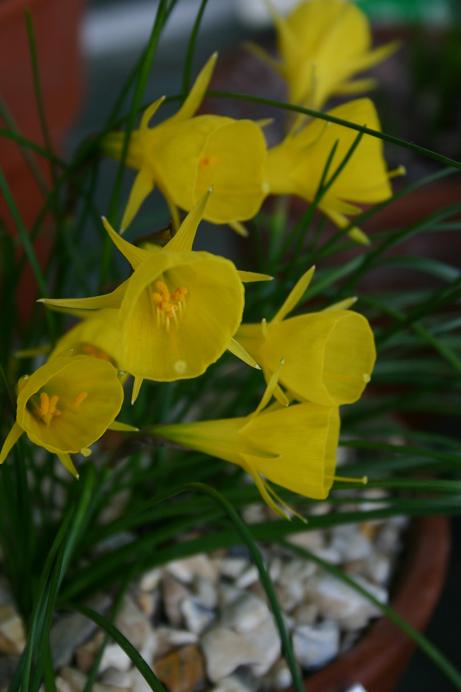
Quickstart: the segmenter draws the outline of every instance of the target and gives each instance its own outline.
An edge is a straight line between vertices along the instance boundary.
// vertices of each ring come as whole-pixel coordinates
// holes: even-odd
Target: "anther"
[[[88,392],[82,391],[76,397],[73,403],[74,407],[78,409],[88,396]]]

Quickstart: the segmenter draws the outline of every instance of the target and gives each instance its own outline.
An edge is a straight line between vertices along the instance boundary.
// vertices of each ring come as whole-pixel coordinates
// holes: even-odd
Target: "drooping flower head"
[[[200,375],[228,349],[245,359],[244,350],[233,342],[233,337],[241,321],[244,302],[243,281],[266,280],[268,276],[238,271],[230,260],[205,252],[192,251],[192,243],[208,197],[204,197],[198,206],[187,216],[176,235],[162,248],[151,246],[147,249],[136,247],[119,236],[105,219],[104,225],[113,242],[130,263],[135,272],[111,294],[80,299],[44,299],[45,303],[62,309],[99,311],[99,317],[104,320],[105,315],[118,324],[119,340],[117,358],[120,368],[135,376],[135,397],[143,379],[166,381],[192,378]]]
[[[119,312],[115,309],[108,308],[100,310],[76,310],[73,314],[82,319],[59,339],[50,355],[50,359],[59,355],[86,355],[110,361],[115,367],[119,367],[120,353]]]
[[[132,189],[121,227],[123,231],[133,219],[147,195],[157,186],[166,199],[176,223],[178,218],[177,207],[189,212],[212,186],[214,193],[207,206],[205,219],[218,223],[236,223],[253,217],[258,210],[264,197],[263,184],[264,165],[267,152],[264,137],[258,124],[249,120],[239,120],[217,115],[206,115],[194,116],[202,101],[213,71],[217,57],[215,53],[203,68],[184,103],[175,114],[163,122],[153,127],[148,126],[164,98],[159,99],[148,107],[142,116],[139,128],[131,133],[126,163],[139,171]],[[103,144],[105,152],[115,158],[120,158],[124,136],[124,132],[113,132],[106,137]]]
[[[267,161],[267,181],[270,194],[294,194],[310,202],[315,198],[326,164],[333,151],[326,180],[332,176],[352,147],[357,136],[357,132],[348,127],[315,118],[299,130],[291,132],[280,144],[270,149]],[[355,215],[362,211],[358,204],[370,204],[383,201],[393,196],[389,178],[403,171],[388,172],[384,161],[382,140],[364,133],[344,167],[321,198],[317,206],[339,227],[349,226],[348,216]],[[337,107],[327,113],[332,116],[376,130],[381,130],[376,110],[371,100],[362,98]],[[359,228],[353,228],[350,232],[351,237],[359,242],[368,242],[366,235]]]
[[[270,64],[283,78],[287,84],[290,102],[320,109],[331,95],[338,94],[349,94],[360,93],[374,86],[374,79],[353,79],[356,74],[374,65],[389,56],[396,48],[397,43],[390,43],[376,49],[371,49],[372,38],[367,17],[354,3],[348,0],[308,0],[298,4],[285,19],[272,9],[277,35],[277,44],[280,62],[266,58]]]
[[[186,447],[239,465],[252,476],[263,499],[275,512],[288,517],[293,512],[266,481],[268,480],[292,491],[313,499],[326,499],[335,477],[336,454],[340,425],[338,408],[305,403],[282,407],[277,404],[268,406],[277,383],[278,373],[273,373],[260,404],[252,414],[244,417],[153,426],[151,431],[156,435]]]
[[[0,452],[0,463],[4,462],[10,451],[21,435],[25,433],[32,442],[57,455],[67,470],[75,476],[78,475],[70,456],[73,452],[87,455],[89,446],[98,440],[108,428],[119,429],[127,429],[125,425],[115,422],[123,401],[123,389],[116,370],[108,361],[83,355],[55,357],[51,359],[31,375],[21,379],[18,388],[16,421],[6,439]]]
[[[368,322],[363,315],[345,308],[352,301],[346,301],[322,311],[304,314],[285,319],[295,307],[305,292],[313,275],[313,267],[302,276],[272,320],[256,324],[242,324],[236,335],[237,339],[261,366],[267,380],[283,363],[278,380],[290,397],[300,401],[310,401],[322,406],[336,406],[352,403],[359,399],[370,378],[376,358],[373,334]],[[285,394],[279,389],[274,391],[280,401],[286,400]]]

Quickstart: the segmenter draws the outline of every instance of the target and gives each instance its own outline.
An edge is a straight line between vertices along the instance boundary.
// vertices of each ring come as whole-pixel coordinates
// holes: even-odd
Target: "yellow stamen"
[[[331,476],[325,476],[326,480],[331,480],[338,481],[346,483],[359,483],[365,485],[368,483],[368,476],[356,477],[348,477],[336,475]]]
[[[81,391],[76,397],[73,404],[76,409],[78,409],[83,402],[88,397],[88,393],[84,391]]]
[[[54,418],[61,415],[61,411],[57,407],[59,399],[59,395],[52,395],[51,397],[45,392],[41,392],[39,398],[39,404],[37,407],[37,411],[38,415],[43,422],[48,426]]]
[[[172,324],[178,326],[179,322],[178,318],[182,316],[184,310],[186,297],[188,294],[188,289],[185,287],[179,287],[171,292],[166,283],[162,280],[157,280],[154,285],[155,290],[151,291],[151,298],[156,315],[157,326],[163,326],[169,334]]]

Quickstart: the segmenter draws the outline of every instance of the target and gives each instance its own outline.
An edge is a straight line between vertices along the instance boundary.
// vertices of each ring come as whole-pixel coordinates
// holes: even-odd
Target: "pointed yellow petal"
[[[64,467],[75,479],[79,479],[79,474],[71,459],[70,455],[66,453],[57,453],[58,458]]]
[[[334,310],[346,310],[353,306],[357,302],[358,298],[354,296],[353,297],[347,298],[341,301],[339,301],[323,309],[323,312],[326,312]]]
[[[12,449],[24,431],[15,421],[6,438],[0,451],[0,465],[4,462]]]
[[[155,182],[151,171],[144,167],[142,167],[135,179],[134,183],[132,187],[127,205],[121,223],[121,233],[123,233],[135,217],[146,197],[151,193],[155,186]]]
[[[179,110],[169,120],[169,122],[176,122],[190,118],[194,115],[200,106],[203,99],[212,75],[217,59],[218,55],[215,51],[211,56],[199,74],[187,97]]]
[[[251,415],[250,413],[249,419],[250,419],[256,416],[268,405],[272,398],[279,381],[280,373],[283,363],[281,363],[279,367],[276,371],[272,373],[267,384],[266,388],[260,401],[257,407]]]
[[[162,96],[155,101],[146,108],[142,115],[140,125],[140,130],[145,130],[149,128],[150,121],[154,116],[160,106],[165,100],[165,96]]]
[[[198,203],[188,214],[182,223],[177,232],[165,247],[168,251],[177,252],[186,252],[191,251],[199,223],[203,217],[208,200],[212,191],[208,190]]]
[[[234,338],[232,338],[228,346],[227,350],[242,361],[251,367],[257,369],[261,369],[259,365],[241,343]]]
[[[272,321],[275,322],[283,320],[297,305],[304,295],[311,281],[315,271],[315,266],[313,266],[303,274],[289,294],[283,304],[274,317]]]
[[[260,273],[241,270],[237,271],[242,282],[247,283],[253,282],[270,281],[275,277],[269,275]]]
[[[143,383],[144,379],[143,377],[135,376],[134,377],[132,390],[131,401],[132,406],[136,401],[139,395],[141,387]]]
[[[242,45],[247,51],[260,60],[265,63],[275,72],[281,75],[282,73],[280,62],[275,59],[266,51],[260,46],[252,42],[246,42]]]
[[[249,236],[249,233],[246,227],[245,227],[243,223],[236,221],[231,221],[228,225],[240,236],[245,238]]]
[[[113,228],[106,217],[102,217],[102,223],[111,240],[120,252],[127,260],[133,268],[136,268],[147,256],[146,250],[144,250],[135,246],[121,237]]]
[[[345,82],[337,88],[334,93],[344,95],[358,94],[373,90],[378,84],[377,80],[372,78],[365,78],[363,79],[352,80]]]
[[[115,421],[107,427],[109,430],[125,432],[139,432],[139,428],[136,427],[119,421]]]
[[[69,307],[71,314],[74,309],[81,310],[97,310],[105,308],[119,308],[127,287],[127,282],[125,281],[112,292],[104,295],[82,298],[55,299],[47,298],[40,299],[36,302],[44,303],[47,307],[58,308],[64,311]]]

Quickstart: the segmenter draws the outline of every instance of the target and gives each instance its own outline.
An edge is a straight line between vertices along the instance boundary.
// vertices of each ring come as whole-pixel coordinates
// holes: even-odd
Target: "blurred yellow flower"
[[[251,475],[265,502],[278,513],[289,518],[292,511],[268,483],[266,479],[292,491],[314,499],[326,499],[333,482],[340,423],[338,408],[321,406],[311,403],[296,404],[288,407],[281,407],[277,404],[267,407],[277,384],[277,373],[275,373],[268,385],[260,404],[253,414],[243,417],[152,426],[151,430],[156,435],[186,447],[239,465]]]
[[[81,318],[80,322],[74,326],[59,339],[49,357],[68,355],[86,355],[110,361],[115,367],[119,367],[120,354],[119,314],[117,309],[106,308],[108,309],[90,311],[86,310],[74,311],[74,315]]]
[[[94,344],[109,353],[118,330],[118,347],[115,357],[120,368],[135,376],[134,401],[143,379],[169,381],[199,376],[228,349],[249,362],[249,357],[238,344],[233,344],[233,337],[241,321],[244,303],[243,281],[266,280],[268,276],[238,271],[230,260],[205,252],[192,251],[193,242],[207,199],[206,195],[183,222],[175,236],[162,248],[151,244],[148,249],[139,248],[120,237],[105,219],[104,225],[113,242],[135,270],[130,278],[109,294],[81,299],[42,299],[46,304],[62,309],[100,311],[97,318],[113,320],[112,308],[117,310],[116,327],[111,323],[112,334]]]
[[[255,49],[285,80],[288,88],[289,100],[292,103],[320,109],[329,97],[335,94],[355,94],[364,92],[374,86],[374,79],[353,79],[354,75],[374,65],[392,54],[397,47],[397,43],[393,42],[375,49],[371,49],[372,38],[367,17],[354,3],[346,0],[309,0],[298,4],[285,19],[272,9],[277,35],[277,44],[280,63],[269,57],[259,49]]]
[[[158,125],[149,128],[149,123],[164,99],[159,99],[146,109],[141,119],[140,127],[131,133],[126,164],[139,171],[132,189],[121,225],[122,232],[133,219],[147,195],[157,186],[167,201],[176,224],[178,220],[177,207],[190,212],[209,187],[213,187],[214,193],[207,207],[205,219],[217,223],[236,223],[253,217],[258,210],[264,197],[263,184],[264,165],[267,152],[265,141],[259,125],[251,120],[235,120],[228,117],[213,115],[194,116],[202,101],[214,68],[217,57],[215,53],[203,68],[184,103],[174,115]],[[120,158],[124,137],[124,132],[112,132],[105,137],[103,147],[106,153],[115,158]]]
[[[278,145],[270,149],[267,161],[267,181],[270,194],[295,194],[311,202],[316,195],[327,161],[335,146],[326,180],[330,178],[345,157],[357,136],[357,132],[347,127],[316,119],[303,126],[301,130],[292,132]],[[362,210],[357,204],[370,204],[383,201],[393,196],[389,178],[403,171],[388,172],[384,161],[382,140],[365,133],[341,172],[321,198],[318,207],[340,227],[349,226],[348,216],[359,214]],[[330,110],[330,115],[379,131],[380,125],[375,107],[369,99],[358,99]],[[355,226],[348,234],[358,242],[368,243],[367,236]]]
[[[376,357],[373,334],[367,319],[359,313],[344,308],[350,301],[344,302],[322,311],[309,313],[285,319],[288,314],[294,309],[306,290],[313,275],[313,267],[301,277],[273,319],[269,323],[242,324],[237,333],[236,338],[262,367],[266,380],[280,368],[279,380],[290,397],[300,401],[309,401],[326,406],[337,406],[357,401],[370,379]],[[284,393],[276,388],[275,393],[280,402],[285,400]]]
[[[70,456],[71,453],[90,454],[88,447],[99,439],[108,428],[125,429],[124,424],[118,424],[115,419],[119,412],[123,401],[123,389],[115,368],[107,361],[83,355],[56,357],[50,360],[31,375],[20,380],[18,388],[16,421],[9,433],[0,452],[0,463],[4,462],[12,448],[23,433],[34,443],[57,455],[64,466],[76,478],[78,474]]]

